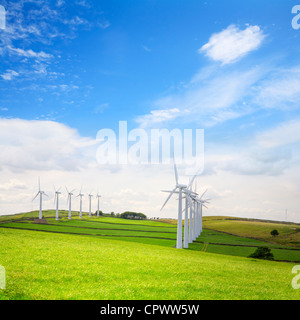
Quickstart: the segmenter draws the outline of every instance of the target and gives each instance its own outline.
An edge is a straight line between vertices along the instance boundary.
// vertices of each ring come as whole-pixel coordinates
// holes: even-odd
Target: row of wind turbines
[[[193,176],[188,185],[180,184],[178,180],[178,171],[175,163],[174,162],[175,182],[175,187],[171,190],[162,190],[162,192],[166,192],[170,194],[165,201],[161,209],[162,210],[174,194],[178,194],[178,212],[177,235],[176,248],[180,249],[184,248],[188,248],[189,244],[196,240],[198,236],[200,236],[202,232],[202,214],[203,206],[207,208],[206,204],[208,204],[210,199],[205,199],[203,198],[207,190],[204,191],[201,196],[197,192],[196,185],[193,192],[192,187],[196,177],[197,177],[197,173]],[[42,206],[43,196],[48,196],[40,187],[40,178],[37,185],[39,189],[32,201],[34,201],[40,195],[39,219],[42,219]],[[55,195],[54,202],[56,205],[56,220],[59,220],[59,198],[61,187],[57,191],[54,186]],[[71,212],[72,198],[74,190],[69,191],[66,186],[68,197],[69,213],[67,218],[72,219]],[[79,217],[82,218],[82,199],[84,195],[81,188],[80,192],[76,197],[80,197],[80,208]],[[93,195],[88,193],[89,201],[89,217],[91,217],[91,202]],[[101,196],[97,193],[97,198],[98,202],[97,207],[97,216],[99,216],[99,204]],[[184,211],[184,236],[182,233],[182,217]],[[185,199],[185,208],[183,208],[182,200]]]
[[[39,196],[40,203],[39,208],[39,218],[41,221],[42,217],[42,206],[43,196],[49,197],[48,196],[45,192],[41,190],[40,184],[40,180],[39,178],[38,185],[38,191],[32,201],[33,201]],[[62,193],[61,188],[57,189],[54,187],[55,196],[54,198],[54,202],[56,205],[56,220],[59,220],[59,197]],[[68,199],[67,201],[69,208],[68,218],[71,219],[72,217],[72,197],[74,194],[75,189],[69,191],[67,187],[65,187],[68,195]],[[84,195],[82,192],[82,187],[79,193],[76,197],[80,197],[80,206],[79,217],[82,218],[82,199]],[[91,204],[93,195],[90,193],[89,195],[88,193],[89,201],[89,217],[91,217],[92,211],[92,206]],[[101,215],[100,214],[99,208],[101,195],[100,196],[97,191],[97,216]]]
[[[202,232],[202,211],[203,207],[207,208],[206,204],[208,204],[210,199],[202,199],[207,191],[206,189],[200,197],[196,190],[196,185],[194,191],[192,190],[192,186],[198,173],[196,173],[190,181],[188,185],[180,184],[178,180],[178,173],[177,168],[175,162],[174,164],[175,180],[176,184],[173,190],[162,190],[162,192],[170,193],[163,205],[161,209],[162,210],[173,195],[174,194],[179,194],[178,203],[178,212],[177,235],[176,249],[188,248],[189,244],[196,240],[198,236],[200,236]],[[184,238],[182,232],[182,215],[184,211]],[[182,201],[185,197],[185,208],[183,209]]]

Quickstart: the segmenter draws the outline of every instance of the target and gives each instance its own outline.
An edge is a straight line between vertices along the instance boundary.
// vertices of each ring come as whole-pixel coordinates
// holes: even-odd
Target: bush
[[[274,260],[274,257],[272,252],[271,254],[271,249],[267,247],[258,247],[255,252],[249,255],[249,257],[253,258],[262,259],[270,260]]]
[[[275,229],[270,232],[270,233],[272,236],[276,236],[279,235],[279,232]]]

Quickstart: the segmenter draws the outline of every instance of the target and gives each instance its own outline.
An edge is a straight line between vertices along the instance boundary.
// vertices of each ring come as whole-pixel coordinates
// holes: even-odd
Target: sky
[[[211,202],[203,214],[300,222],[300,151],[300,44],[297,11],[291,12],[297,2],[286,0],[245,1],[105,0],[44,1],[38,0],[0,1],[0,6],[5,9],[5,26],[0,26],[0,215],[38,210],[38,200],[32,201],[38,189],[38,177],[47,196],[43,200],[43,209],[54,209],[54,187],[62,190],[61,209],[67,209],[67,189],[75,189],[74,198],[81,189],[85,195],[84,210],[88,210],[88,193],[102,194],[100,209],[106,212],[136,211],[145,213],[149,217],[177,218],[177,200],[174,196],[162,211],[160,209],[166,198],[161,189],[173,189],[175,184],[173,164],[102,164],[97,157],[101,143],[97,137],[99,130],[108,129],[116,133],[117,141],[120,121],[127,121],[128,131],[149,133],[152,129],[204,130],[204,166],[197,178],[197,193],[205,192]],[[188,183],[190,177],[186,174],[184,165],[178,165],[180,183]],[[79,210],[79,198],[72,202],[75,210]],[[92,206],[96,211],[96,196]]]

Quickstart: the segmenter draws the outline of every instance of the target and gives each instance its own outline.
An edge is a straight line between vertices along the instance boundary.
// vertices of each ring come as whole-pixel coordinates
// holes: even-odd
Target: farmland
[[[299,292],[291,287],[292,274],[291,270],[295,263],[300,261],[300,251],[296,244],[283,244],[279,241],[266,242],[261,235],[256,238],[245,235],[246,231],[242,229],[243,235],[235,235],[232,227],[226,223],[234,224],[237,220],[224,220],[205,217],[203,234],[186,250],[178,250],[174,248],[176,241],[176,225],[163,222],[147,220],[130,220],[108,217],[89,217],[85,214],[82,220],[74,216],[71,221],[64,217],[57,222],[53,217],[53,211],[45,212],[48,224],[37,224],[31,219],[35,213],[27,213],[8,218],[2,217],[0,221],[0,264],[6,268],[7,278],[7,289],[0,291],[0,299],[219,299],[300,299]],[[265,261],[246,257],[261,245],[270,247],[276,261]],[[251,229],[252,220],[248,222],[247,230]]]

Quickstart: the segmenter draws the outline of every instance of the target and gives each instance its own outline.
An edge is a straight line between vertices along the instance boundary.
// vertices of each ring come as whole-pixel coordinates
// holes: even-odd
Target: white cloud
[[[142,127],[147,127],[147,126],[172,120],[179,116],[180,111],[177,107],[172,109],[156,110],[151,111],[149,115],[141,116],[136,119],[137,123]]]
[[[227,64],[232,63],[237,61],[250,52],[258,48],[261,44],[265,36],[261,30],[259,26],[249,26],[245,29],[241,30],[234,25],[231,25],[224,30],[218,33],[214,34],[210,37],[209,42],[204,45],[199,49],[199,53],[204,53],[210,58],[215,61],[219,61],[223,64]]]
[[[273,148],[277,147],[286,146],[300,141],[300,121],[299,119],[293,120],[282,123],[272,129],[270,129],[257,135],[256,140],[261,147],[266,148]]]
[[[2,79],[9,81],[13,79],[15,77],[19,75],[20,74],[13,70],[7,70],[4,74],[0,75],[1,78],[2,76]]]
[[[103,103],[94,108],[93,113],[97,114],[101,114],[104,113],[105,110],[109,108],[109,103]]]
[[[26,189],[26,185],[21,181],[17,179],[10,179],[10,180],[4,183],[0,184],[0,190],[4,190],[21,189]]]
[[[168,95],[157,100],[151,104],[157,109],[153,110],[148,114],[137,117],[136,120],[142,127],[149,127],[159,123],[166,123],[178,119],[188,122],[193,122],[197,121],[199,125],[206,126],[210,126],[233,119],[240,117],[251,112],[252,108],[243,104],[243,100],[252,94],[251,86],[252,88],[260,78],[263,72],[260,68],[254,68],[247,71],[236,71],[223,73],[219,71],[215,73],[208,73],[206,78],[203,78],[202,69],[197,75],[193,76],[191,81],[178,93]]]
[[[106,20],[101,21],[103,22],[98,22],[98,26],[102,29],[106,29],[111,26],[110,22]]]
[[[300,70],[299,66],[295,66],[290,69],[281,69],[277,70],[267,79],[263,81],[258,85],[255,103],[265,108],[269,108],[286,110],[295,108],[299,108],[300,100]]]
[[[95,140],[81,137],[77,131],[57,122],[49,121],[30,121],[18,119],[6,119],[0,118],[0,146],[1,150],[0,161],[0,170],[7,169],[14,171],[39,170],[66,170],[70,171],[75,170],[79,170],[94,161],[95,162],[96,158],[91,156],[90,148],[97,142]]]
[[[53,55],[49,54],[46,53],[42,51],[40,52],[36,52],[30,49],[28,50],[21,49],[19,48],[15,48],[9,45],[7,48],[9,51],[9,52],[28,58],[44,59],[48,59],[53,58]]]

